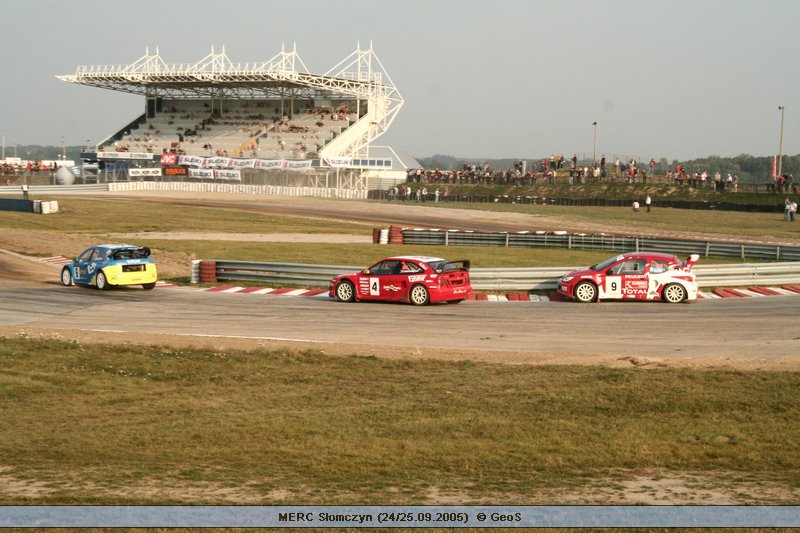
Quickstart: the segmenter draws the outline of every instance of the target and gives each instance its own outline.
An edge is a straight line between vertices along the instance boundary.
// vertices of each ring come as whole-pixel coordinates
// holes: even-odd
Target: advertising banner
[[[211,158],[206,158],[204,167],[225,168],[230,168],[232,159],[225,157],[209,157]]]
[[[140,160],[153,160],[153,153],[118,152],[98,152],[97,155],[98,159],[117,159]]]
[[[192,169],[194,168],[188,170],[190,179],[191,178],[210,179],[214,179],[214,171],[210,169]]]
[[[284,160],[282,168],[285,170],[298,171],[303,171],[311,169],[312,160],[298,161],[292,161]]]
[[[213,170],[215,179],[233,181],[241,181],[241,172],[238,170]]]
[[[130,168],[128,171],[128,177],[157,177],[162,175],[161,168]]]
[[[172,166],[176,165],[177,161],[177,154],[172,154],[166,153],[161,155],[160,164],[167,166]]]
[[[272,170],[281,169],[283,165],[284,160],[257,160],[254,168],[259,169],[268,170]]]
[[[178,165],[183,165],[197,167],[201,167],[205,165],[206,158],[201,156],[197,156],[181,155],[178,160]]]
[[[326,158],[322,161],[327,165],[334,168],[347,168],[352,166],[352,158]]]
[[[232,168],[236,169],[247,168],[255,168],[256,160],[254,159],[234,159],[232,162]]]
[[[188,175],[188,170],[184,167],[168,167],[164,169],[164,175],[169,176],[184,176]]]

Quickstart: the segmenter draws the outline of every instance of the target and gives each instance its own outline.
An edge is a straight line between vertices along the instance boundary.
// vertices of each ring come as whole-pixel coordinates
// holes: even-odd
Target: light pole
[[[597,121],[593,122],[594,132],[593,153],[593,158],[592,162],[593,166],[596,161],[596,155],[597,135]]]
[[[783,138],[784,122],[784,118],[785,106],[779,106],[778,108],[781,113],[780,139],[779,144],[779,151],[777,172],[777,176],[782,176],[782,152]]]
[[[64,138],[65,137],[61,136],[62,148],[62,160],[66,160],[66,148]]]

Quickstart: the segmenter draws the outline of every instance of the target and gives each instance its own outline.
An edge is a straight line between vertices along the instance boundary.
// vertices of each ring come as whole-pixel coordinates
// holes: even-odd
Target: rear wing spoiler
[[[437,273],[442,273],[450,271],[458,270],[462,270],[469,271],[470,267],[470,261],[466,259],[450,261],[441,264],[438,270],[437,268]]]

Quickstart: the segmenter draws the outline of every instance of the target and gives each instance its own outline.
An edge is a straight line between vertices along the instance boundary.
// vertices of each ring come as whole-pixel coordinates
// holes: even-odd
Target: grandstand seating
[[[281,100],[226,100],[223,110],[213,113],[209,101],[188,100],[163,100],[161,110],[153,117],[147,118],[135,128],[125,132],[120,139],[100,148],[111,151],[162,153],[167,152],[206,156],[218,155],[232,157],[255,157],[269,159],[303,159],[316,157],[319,150],[358,119],[357,113],[342,113],[351,109],[349,104],[332,106],[323,104],[316,108],[311,101],[305,101],[291,118],[281,114]]]

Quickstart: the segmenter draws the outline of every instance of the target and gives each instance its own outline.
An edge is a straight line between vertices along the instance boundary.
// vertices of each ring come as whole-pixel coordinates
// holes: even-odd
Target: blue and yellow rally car
[[[78,256],[70,263],[64,266],[61,272],[61,281],[63,285],[68,286],[75,284],[91,286],[95,286],[99,289],[104,290],[112,286],[136,285],[141,284],[144,289],[149,290],[155,287],[157,279],[157,271],[156,266],[150,255],[150,248],[125,244],[95,245],[87,249]]]

